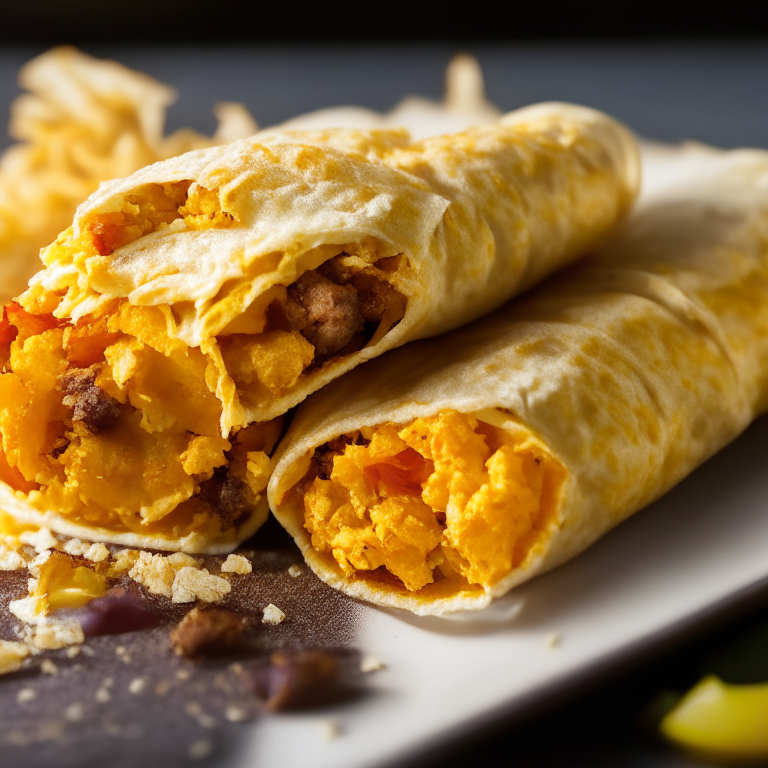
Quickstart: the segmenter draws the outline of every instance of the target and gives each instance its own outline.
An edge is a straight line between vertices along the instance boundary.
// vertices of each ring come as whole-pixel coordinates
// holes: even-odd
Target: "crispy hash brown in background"
[[[259,128],[241,104],[218,104],[215,111],[220,123],[214,136],[209,138],[187,128],[164,137],[166,108],[175,100],[175,90],[113,61],[97,60],[68,46],[51,50],[24,65],[19,74],[19,84],[29,92],[18,97],[11,106],[10,136],[21,142],[6,150],[0,159],[0,302],[4,303],[20,294],[39,267],[39,251],[71,223],[76,208],[104,181],[125,176],[148,164],[198,148],[220,144],[255,133]]]

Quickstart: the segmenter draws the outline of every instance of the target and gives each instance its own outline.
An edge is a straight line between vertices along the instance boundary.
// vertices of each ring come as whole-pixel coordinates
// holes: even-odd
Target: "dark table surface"
[[[563,100],[586,104],[614,115],[646,138],[671,142],[693,139],[723,147],[768,147],[768,101],[764,97],[768,43],[668,43],[485,45],[472,50],[483,67],[489,99],[504,111],[540,100]],[[446,65],[457,50],[449,44],[421,45],[234,47],[92,47],[87,53],[112,58],[177,87],[180,99],[169,111],[168,131],[185,125],[211,134],[215,126],[212,108],[216,101],[244,102],[263,128],[312,109],[353,104],[383,111],[391,109],[406,93],[441,99]],[[665,766],[694,766],[700,763],[674,753],[653,738],[649,712],[663,690],[683,690],[696,681],[717,654],[748,631],[760,633],[768,628],[768,595],[758,595],[745,604],[732,605],[715,621],[629,665],[625,671],[595,681],[521,723],[496,723],[462,747],[418,762],[424,768],[477,764],[487,766]],[[17,68],[44,49],[29,47],[0,49],[0,122],[7,121],[8,104],[19,91],[16,81]],[[11,142],[5,134],[0,135],[0,149]]]

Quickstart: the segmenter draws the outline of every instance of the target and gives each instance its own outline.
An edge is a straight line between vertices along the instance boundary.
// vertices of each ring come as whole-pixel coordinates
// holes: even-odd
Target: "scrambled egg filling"
[[[458,575],[470,583],[489,587],[508,574],[523,560],[552,510],[560,476],[559,465],[534,439],[516,440],[510,433],[453,410],[444,410],[435,416],[417,419],[407,426],[385,424],[337,439],[317,450],[303,484],[305,523],[315,549],[332,555],[346,576],[384,568],[412,592],[448,576]]]

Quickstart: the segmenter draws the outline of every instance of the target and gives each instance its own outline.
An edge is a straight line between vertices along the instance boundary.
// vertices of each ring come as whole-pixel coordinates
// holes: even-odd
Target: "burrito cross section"
[[[412,591],[450,576],[463,576],[468,583],[489,587],[519,564],[551,516],[564,471],[542,445],[531,438],[516,442],[508,432],[449,408],[432,417],[420,418],[405,427],[388,424],[364,430],[315,450],[310,471],[304,480],[305,523],[317,551],[330,552],[345,574],[382,569]]]

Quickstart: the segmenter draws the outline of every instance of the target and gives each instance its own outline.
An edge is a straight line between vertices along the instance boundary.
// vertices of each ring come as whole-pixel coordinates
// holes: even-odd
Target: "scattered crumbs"
[[[328,742],[333,740],[339,736],[340,730],[337,721],[330,719],[317,721],[317,727],[322,740]]]
[[[71,659],[77,656],[80,652],[82,646],[78,645],[70,646],[66,651],[66,657]]]
[[[57,538],[55,538],[49,528],[43,527],[35,531],[25,531],[20,534],[18,538],[22,543],[30,545],[39,553],[54,548],[59,543]]]
[[[360,668],[361,672],[366,673],[377,671],[384,669],[386,666],[383,662],[373,655],[366,655],[361,659]]]
[[[101,562],[105,560],[109,557],[109,551],[103,543],[93,543],[84,554],[85,558],[93,562]]]
[[[22,569],[26,567],[26,562],[19,552],[12,550],[7,550],[3,547],[0,547],[0,571],[13,571]]]
[[[45,603],[45,599],[39,596],[30,596],[12,601],[7,605],[10,612],[25,624],[34,625],[45,620],[44,612],[46,607]]]
[[[17,694],[17,702],[20,704],[26,703],[31,701],[36,698],[36,693],[34,689],[30,688],[24,688],[19,690]]]
[[[240,555],[230,554],[221,566],[221,571],[240,574],[247,574],[252,572],[252,564],[248,559]]]
[[[195,702],[189,702],[185,708],[186,713],[195,720],[201,727],[209,729],[215,728],[217,724],[215,718],[203,711],[199,703]]]
[[[176,678],[185,681],[191,679],[191,674],[190,670],[186,669],[179,669],[176,673]]]
[[[123,663],[129,664],[131,661],[131,657],[127,650],[124,646],[117,646],[115,650],[116,655],[120,658]]]
[[[79,623],[73,622],[50,621],[50,622],[37,627],[32,642],[38,648],[49,650],[53,650],[76,644],[82,644],[84,641],[84,633]]]
[[[48,675],[58,675],[59,671],[58,667],[52,660],[48,659],[43,659],[40,666],[41,672]]]
[[[191,567],[195,568],[199,566],[200,561],[192,556],[182,552],[176,552],[166,557],[166,561],[176,570],[179,570],[183,567]]]
[[[162,680],[157,683],[154,690],[156,696],[165,696],[169,691],[171,686],[169,680]]]
[[[128,689],[131,694],[137,695],[141,693],[145,689],[146,681],[144,678],[138,677],[132,680],[129,684]]]
[[[560,645],[562,638],[560,632],[553,632],[546,636],[545,642],[547,647],[551,649],[555,648],[556,646]]]
[[[185,566],[176,573],[172,585],[172,603],[183,603],[192,602],[196,599],[206,602],[216,602],[230,592],[231,586],[227,580],[209,573],[207,569],[201,569]]]
[[[79,703],[73,703],[64,709],[64,717],[67,722],[79,722],[84,719],[85,711],[84,706]]]
[[[233,722],[244,722],[248,717],[248,711],[243,707],[236,705],[228,705],[225,711],[225,716],[228,721]]]
[[[95,654],[94,653],[93,649],[87,646],[81,646],[81,650],[84,655],[88,656],[92,656]]]
[[[200,760],[207,758],[212,754],[213,749],[213,745],[211,741],[207,739],[194,742],[189,748],[188,755],[191,759]]]
[[[75,556],[84,556],[92,546],[90,542],[86,542],[80,539],[75,538],[65,541],[61,547],[61,549],[66,553]]]
[[[285,614],[278,607],[271,603],[264,608],[262,622],[263,624],[278,625],[285,619]]]
[[[299,576],[304,572],[300,565],[296,564],[292,564],[288,569],[288,573],[291,577],[295,578]]]
[[[4,674],[16,671],[21,668],[24,659],[29,655],[30,651],[26,645],[20,642],[0,640],[0,674]]]
[[[220,673],[215,676],[214,682],[214,686],[219,689],[228,692],[232,689],[229,681],[226,675]]]
[[[108,702],[111,698],[111,694],[107,687],[101,687],[96,691],[95,698],[98,703],[104,703]]]
[[[230,664],[230,670],[234,673],[238,675],[242,675],[244,671],[244,668],[242,664],[238,662]]]

